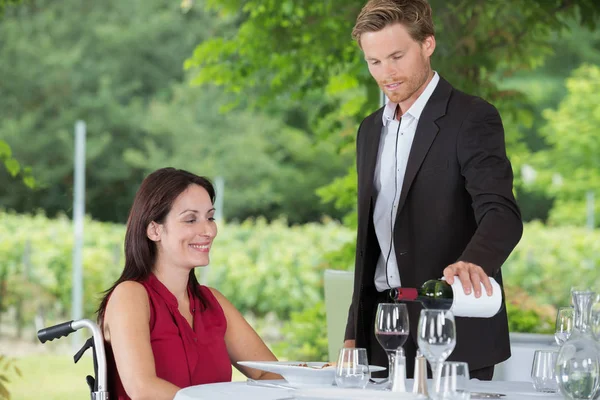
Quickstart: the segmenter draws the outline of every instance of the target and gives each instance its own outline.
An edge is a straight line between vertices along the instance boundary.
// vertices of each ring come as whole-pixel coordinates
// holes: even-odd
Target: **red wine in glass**
[[[384,350],[389,351],[393,351],[399,349],[406,341],[408,336],[408,332],[380,332],[375,333],[376,338]]]
[[[386,352],[388,356],[388,374],[389,378],[387,382],[389,388],[393,387],[393,381],[394,373],[393,369],[395,356],[397,350],[402,350],[402,346],[407,339],[409,332],[409,321],[407,308],[405,304],[393,303],[380,303],[377,308],[375,322],[374,333],[379,343]]]

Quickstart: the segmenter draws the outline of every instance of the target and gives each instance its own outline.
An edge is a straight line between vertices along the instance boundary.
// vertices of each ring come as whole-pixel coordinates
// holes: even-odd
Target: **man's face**
[[[392,102],[399,103],[404,112],[408,109],[425,88],[431,73],[430,57],[435,48],[435,38],[431,36],[426,38],[422,44],[412,38],[403,24],[396,23],[376,32],[368,32],[361,35],[360,40],[361,46],[371,74],[385,94]]]

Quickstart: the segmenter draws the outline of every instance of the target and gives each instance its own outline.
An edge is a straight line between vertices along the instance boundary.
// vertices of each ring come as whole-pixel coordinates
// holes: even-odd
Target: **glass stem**
[[[388,358],[389,362],[388,374],[389,388],[393,387],[394,379],[394,372],[395,374],[394,368],[396,353],[395,351],[387,351]]]
[[[432,373],[432,377],[434,384],[434,386],[437,381],[438,377],[438,369],[441,365],[441,363],[437,362],[430,362]]]

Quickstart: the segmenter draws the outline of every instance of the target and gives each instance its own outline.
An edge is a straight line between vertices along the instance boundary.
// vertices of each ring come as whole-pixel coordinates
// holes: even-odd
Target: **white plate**
[[[424,400],[428,398],[419,394],[408,392],[396,392],[376,390],[348,389],[332,387],[330,388],[301,388],[294,391],[294,395],[297,399],[310,400],[392,400]]]
[[[312,362],[290,361],[286,362],[270,361],[261,362],[251,361],[240,361],[238,364],[252,368],[274,373],[282,375],[291,386],[324,385],[333,385],[335,374],[335,366],[320,368],[326,363],[322,362]],[[369,367],[370,371],[373,372],[385,370],[386,368],[374,365]],[[307,364],[307,367],[299,366],[302,364]]]

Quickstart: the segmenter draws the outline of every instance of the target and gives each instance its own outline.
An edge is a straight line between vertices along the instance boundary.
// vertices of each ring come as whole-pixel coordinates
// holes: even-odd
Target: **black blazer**
[[[519,209],[512,192],[513,174],[505,149],[504,132],[500,116],[493,106],[480,98],[468,95],[454,88],[442,77],[421,114],[410,153],[400,197],[393,235],[402,287],[418,287],[427,280],[441,278],[444,267],[460,260],[477,264],[502,285],[500,268],[520,239],[523,227]],[[363,120],[358,131],[357,144],[358,196],[358,223],[354,291],[345,335],[345,339],[355,339],[358,347],[367,347],[368,330],[373,329],[373,311],[375,303],[374,271],[380,251],[373,224],[373,181],[382,127],[383,107]],[[507,315],[504,310],[493,318],[457,318],[457,344],[449,360],[467,361],[472,370],[496,364],[510,357]],[[418,303],[408,304],[411,334],[415,342],[419,314],[421,307]]]

